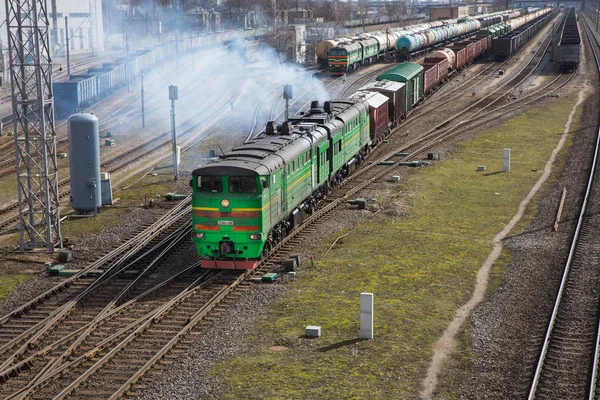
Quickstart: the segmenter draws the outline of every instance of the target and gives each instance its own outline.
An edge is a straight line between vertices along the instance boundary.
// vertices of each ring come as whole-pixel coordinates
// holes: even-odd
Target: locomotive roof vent
[[[304,123],[296,126],[302,133],[308,133],[313,131],[315,127],[315,124],[311,123]]]
[[[333,113],[332,112],[331,107],[331,103],[330,101],[326,101],[324,104],[324,111],[329,114]]]
[[[275,121],[268,121],[266,125],[266,134],[269,135],[274,135],[276,130],[276,126]]]
[[[321,109],[318,101],[312,101],[311,104],[310,113],[313,114],[317,114],[322,113],[324,112],[322,108]]]
[[[293,129],[293,127],[292,123],[288,121],[289,122],[284,122],[281,126],[281,131],[282,135],[290,135]]]

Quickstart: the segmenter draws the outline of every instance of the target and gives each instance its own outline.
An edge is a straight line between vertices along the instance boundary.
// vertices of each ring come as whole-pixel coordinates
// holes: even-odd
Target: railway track
[[[580,208],[580,212],[554,305],[542,344],[528,395],[528,399],[565,398],[582,398],[595,399],[598,392],[598,365],[600,346],[599,326],[600,300],[595,292],[600,284],[600,275],[595,261],[600,255],[600,241],[595,233],[596,227],[599,223],[596,211],[600,206],[600,194],[595,183],[599,167],[597,162],[600,143],[600,129],[597,135],[586,190]],[[598,53],[600,44],[584,17],[583,24],[587,39],[593,54],[598,72],[600,73],[600,63]]]
[[[139,106],[141,94],[136,91],[136,94],[128,101],[110,113],[110,115],[102,120],[103,128],[110,130],[129,119],[138,117],[142,114]],[[8,175],[15,171],[14,162],[15,164],[14,143],[11,141],[0,145],[0,173],[0,177]],[[152,86],[146,86],[146,113],[149,115],[159,107],[161,100],[157,99],[155,106],[152,106],[152,99],[157,95],[151,93]],[[57,136],[57,153],[66,151],[68,143],[68,137],[65,135]],[[112,94],[100,100],[82,112],[86,111],[93,107],[96,109],[100,106],[114,102],[114,95],[116,92]],[[191,92],[195,86],[204,89],[200,84],[202,83],[196,80],[193,84],[181,89],[179,94],[182,96],[187,92]],[[55,130],[58,131],[66,128],[67,120],[65,119],[55,124]],[[101,56],[94,58],[97,62],[109,60],[114,60],[115,56]],[[180,61],[181,65],[180,68],[186,68],[190,60],[186,58]],[[83,65],[90,62],[85,60],[80,63]],[[121,92],[125,90],[125,86],[117,91]],[[155,85],[162,84],[157,79]],[[250,52],[249,59],[255,53]],[[6,124],[11,121],[5,121]]]
[[[91,357],[110,353],[114,363],[121,366],[119,377],[105,382],[104,389],[109,388],[124,376],[124,369],[136,367],[146,351],[149,337],[153,346],[159,344],[166,345],[172,339],[169,335],[178,324],[189,325],[185,315],[192,318],[203,304],[213,300],[223,286],[231,283],[230,277],[218,271],[199,271],[198,262],[178,272],[165,268],[167,262],[172,266],[172,258],[178,247],[191,245],[188,238],[191,227],[191,206],[188,198],[159,221],[122,246],[88,267],[84,271],[0,320],[0,350],[3,360],[0,370],[0,394],[12,398],[23,398],[40,389],[42,397],[49,392],[72,390],[89,376],[89,368],[99,369],[98,379],[103,379],[102,367],[108,359],[103,357],[99,362],[90,362]],[[150,272],[159,267],[173,275],[163,279],[156,279]],[[126,352],[118,352],[131,342],[135,343],[130,351],[136,355],[134,363]],[[88,276],[102,270],[100,277],[94,280]],[[80,377],[81,371],[88,372],[85,379]]]
[[[463,130],[474,124],[479,124],[483,122],[492,122],[496,117],[497,112],[504,114],[509,110],[514,111],[523,106],[545,97],[563,87],[572,79],[574,75],[560,75],[542,86],[532,91],[526,92],[516,99],[510,100],[511,95],[529,79],[539,67],[549,47],[551,38],[558,32],[551,30],[529,60],[506,80],[498,84],[492,91],[473,100],[468,106],[437,124],[430,129],[419,134],[414,140],[420,141],[429,137],[445,133],[449,134],[459,129]],[[420,107],[410,112],[407,119],[398,126],[409,129],[416,117],[420,118],[433,111],[438,110],[441,105],[448,103],[461,94],[457,94],[453,97],[442,100],[442,104],[435,104],[431,107]],[[479,116],[485,111],[495,105],[497,106],[494,112],[488,112],[483,116]],[[497,69],[505,63],[495,68]],[[420,110],[424,108],[424,113]]]

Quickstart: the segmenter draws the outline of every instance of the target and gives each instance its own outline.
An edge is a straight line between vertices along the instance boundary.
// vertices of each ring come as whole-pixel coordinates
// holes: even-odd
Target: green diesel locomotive
[[[362,101],[334,100],[325,103],[322,109],[317,102],[312,102],[310,111],[281,125],[269,122],[264,133],[223,155],[217,161],[204,165],[193,171],[191,184],[193,188],[193,227],[192,238],[195,243],[204,268],[241,269],[254,269],[262,255],[284,238],[292,229],[302,223],[305,217],[313,212],[318,201],[338,185],[366,156],[371,146],[369,111],[368,104]]]

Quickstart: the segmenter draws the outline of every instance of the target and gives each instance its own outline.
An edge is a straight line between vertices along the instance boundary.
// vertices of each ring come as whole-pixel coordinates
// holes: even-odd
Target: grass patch
[[[175,184],[173,180],[173,170],[171,165],[161,165],[154,170],[151,174],[146,175],[147,171],[143,171],[131,177],[119,186],[128,188],[117,192],[113,195],[120,198],[121,204],[128,205],[136,205],[147,204],[150,199],[155,198],[157,194],[162,195],[172,191]],[[186,181],[190,178],[182,177],[181,179]]]
[[[14,274],[10,275],[5,273],[3,270],[0,274],[0,299],[2,299],[9,295],[16,286],[22,282],[33,279],[33,276],[28,274]]]
[[[449,399],[459,399],[461,391],[466,381],[474,372],[475,365],[473,361],[476,356],[470,351],[470,332],[468,322],[457,336],[457,347],[443,367],[436,398]],[[490,272],[487,293],[495,293],[500,287],[506,274],[512,258],[512,251],[505,247]],[[517,235],[523,232],[537,213],[539,199],[545,195],[545,187],[539,191],[526,208],[523,216],[512,231],[510,235]],[[573,136],[569,135],[561,152],[557,155],[550,178],[545,184],[546,188],[560,174],[567,161],[569,147],[573,144]],[[571,125],[571,132],[578,129],[582,111],[582,107],[578,107]],[[562,105],[567,116],[572,106],[566,103]],[[564,126],[557,126],[557,132],[564,130]]]
[[[478,269],[491,251],[491,240],[509,221],[517,210],[519,204],[539,177],[551,152],[558,142],[571,107],[567,100],[562,99],[542,109],[529,112],[460,145],[453,158],[418,171],[410,177],[406,184],[384,192],[379,200],[384,206],[408,201],[404,219],[392,220],[384,216],[359,227],[312,268],[306,267],[301,271],[300,282],[258,327],[262,333],[249,340],[254,350],[216,367],[213,372],[224,377],[227,386],[223,398],[415,398],[432,354],[432,345],[453,317],[456,309],[470,297]],[[375,338],[370,341],[353,341],[359,334],[359,292],[375,293]],[[491,277],[492,287],[498,287],[511,255],[504,253]],[[324,338],[317,340],[303,339],[303,327],[310,324],[322,325]],[[470,368],[472,355],[463,348],[453,362],[462,368]],[[503,148],[511,148],[511,173],[501,173]],[[285,345],[291,350],[280,352],[269,351],[272,345]],[[477,165],[486,165],[487,172],[476,172]],[[534,210],[529,210],[527,219],[534,215]],[[322,245],[326,249],[335,238]]]
[[[18,186],[15,174],[14,172],[12,175],[8,175],[0,181],[0,206],[12,202],[17,198],[17,194]]]
[[[382,192],[379,199],[384,206],[408,201],[403,219],[392,220],[384,215],[359,227],[312,268],[304,267],[297,283],[285,298],[274,306],[269,317],[261,322],[249,341],[253,350],[216,367],[212,372],[225,378],[225,391],[221,397],[230,399],[247,398],[416,398],[432,353],[432,345],[453,317],[456,309],[470,297],[477,272],[491,250],[491,240],[515,214],[519,204],[539,177],[562,132],[572,105],[568,100],[562,99],[542,109],[531,111],[460,145],[454,158],[417,171],[409,179],[406,186]],[[375,338],[370,341],[356,341],[359,329],[359,293],[365,291],[375,293]],[[322,325],[324,338],[316,340],[303,339],[303,327],[310,324]],[[491,278],[492,287],[498,287],[510,255],[504,254]],[[511,147],[512,164],[510,173],[502,173],[502,150]],[[463,350],[454,365],[469,368],[472,362],[470,353]],[[289,347],[288,351],[272,352],[270,346],[283,345]],[[487,172],[476,172],[477,165],[486,165]],[[321,246],[327,249],[337,235]]]
[[[107,226],[118,226],[128,211],[127,209],[111,208],[104,208],[97,216],[88,218],[74,219],[63,221],[61,224],[61,234],[63,238],[72,239],[80,238],[85,234],[101,233],[105,230]]]

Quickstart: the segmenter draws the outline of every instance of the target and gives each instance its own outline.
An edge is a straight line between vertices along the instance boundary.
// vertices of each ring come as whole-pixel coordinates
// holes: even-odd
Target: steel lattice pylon
[[[61,245],[56,148],[52,91],[52,68],[49,47],[49,24],[46,0],[5,0],[9,50],[16,159],[20,221],[20,249],[46,248],[50,250]]]

